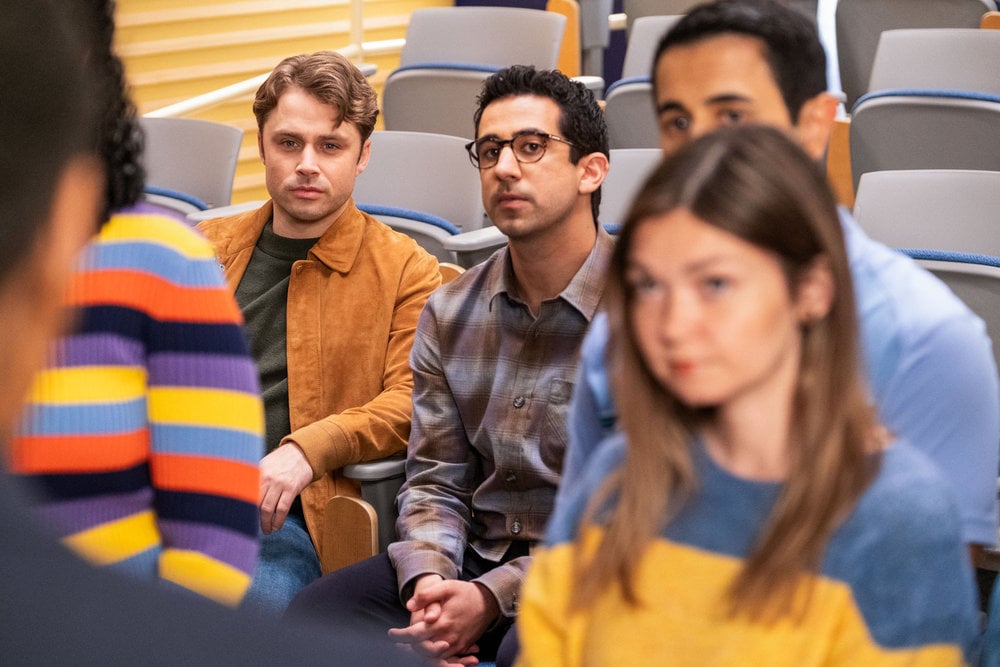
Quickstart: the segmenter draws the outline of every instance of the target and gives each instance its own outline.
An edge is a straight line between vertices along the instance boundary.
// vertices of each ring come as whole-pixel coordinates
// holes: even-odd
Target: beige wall
[[[117,0],[118,50],[125,61],[132,92],[142,114],[261,74],[289,55],[319,50],[344,48],[351,43],[351,5],[349,0]],[[233,203],[266,198],[256,144],[256,127],[251,110],[251,94],[191,115],[198,118],[220,121],[241,127],[245,133],[233,193]],[[403,38],[410,13],[418,7],[452,5],[451,0],[363,0],[363,40],[367,42]],[[373,83],[379,91],[386,76],[398,63],[398,51],[382,55],[365,57],[365,61],[378,67]]]

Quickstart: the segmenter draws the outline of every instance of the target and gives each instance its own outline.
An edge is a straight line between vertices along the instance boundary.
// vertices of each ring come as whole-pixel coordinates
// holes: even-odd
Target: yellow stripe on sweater
[[[50,369],[39,372],[35,378],[29,400],[37,404],[89,404],[128,401],[144,395],[146,383],[146,369],[131,367],[99,366],[81,366],[75,367]]]
[[[262,432],[264,427],[262,406],[257,397],[246,393],[219,389],[204,389],[162,387],[151,389],[149,393],[149,410],[150,418],[153,422],[228,428],[258,434]]]
[[[119,562],[156,546],[160,543],[161,539],[156,525],[154,513],[150,510],[108,523],[63,538],[63,542],[74,551],[93,564],[103,566]]]
[[[157,242],[190,258],[201,259],[210,259],[215,257],[211,247],[197,232],[183,225],[178,225],[172,220],[159,215],[151,215],[135,212],[129,212],[114,215],[102,229],[100,236],[104,242],[140,242],[145,244]]]
[[[224,604],[233,607],[239,604],[250,584],[251,578],[248,574],[227,564],[212,558],[203,553],[188,550],[170,549],[163,553],[160,560],[160,577]]]

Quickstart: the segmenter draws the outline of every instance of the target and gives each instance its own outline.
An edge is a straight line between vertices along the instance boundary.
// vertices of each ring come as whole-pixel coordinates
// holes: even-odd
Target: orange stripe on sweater
[[[154,454],[152,458],[152,477],[154,485],[160,488],[178,491],[202,493],[230,497],[249,502],[256,506],[259,499],[259,473],[257,465],[228,460],[208,457],[171,454]]]
[[[16,437],[11,444],[11,464],[13,471],[24,474],[79,473],[98,472],[130,468],[144,461],[148,454],[148,430],[142,429],[128,433],[100,435],[29,435]]]
[[[199,323],[236,323],[242,320],[234,300],[228,291],[220,287],[205,288],[184,286],[170,283],[156,276],[140,272],[127,270],[102,270],[78,276],[70,288],[69,303],[75,306],[113,305],[133,308],[145,312],[160,320]]]

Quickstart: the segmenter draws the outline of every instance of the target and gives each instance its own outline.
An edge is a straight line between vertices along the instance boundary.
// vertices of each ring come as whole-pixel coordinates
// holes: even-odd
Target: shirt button
[[[510,473],[506,476],[505,481],[508,483],[513,483],[517,481],[517,477],[515,473]]]
[[[510,529],[512,534],[516,535],[521,532],[521,525],[519,520],[515,520],[512,524]]]
[[[517,409],[522,408],[526,402],[524,396],[517,396],[513,402],[513,406]]]

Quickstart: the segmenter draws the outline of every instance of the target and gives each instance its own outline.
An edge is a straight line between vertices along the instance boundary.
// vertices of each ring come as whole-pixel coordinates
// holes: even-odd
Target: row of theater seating
[[[994,131],[1000,117],[1000,78],[994,73],[1000,50],[1000,30],[895,30],[884,33],[872,74],[872,92],[862,97],[852,110],[850,138],[852,188],[856,188],[861,175],[869,171],[931,167],[941,168],[1000,169],[1000,132]],[[208,207],[228,204],[240,136],[235,128],[212,128],[209,123],[186,122],[187,129],[177,129],[178,121],[144,119],[150,146],[150,182],[191,195]],[[610,88],[606,104],[613,148],[655,147],[657,142],[649,79],[629,76]],[[653,28],[647,34],[659,34],[670,17],[648,17],[635,23],[637,37],[645,27]],[[175,152],[197,146],[199,169],[193,169]],[[430,127],[404,123],[406,129],[430,132]],[[626,63],[649,62],[648,52],[645,57],[627,57]],[[463,113],[464,126],[471,126],[471,109]],[[457,129],[443,134],[465,136]]]
[[[865,99],[857,114],[861,118],[851,154],[854,162],[852,188],[866,170],[922,166],[920,151],[936,155],[937,167],[994,168],[991,159],[999,154],[982,143],[993,135],[966,132],[967,122],[954,123],[929,111],[929,107],[948,107],[948,112],[979,118],[995,111],[1000,82],[993,74],[1000,34],[971,31],[917,31],[887,33],[873,67],[871,87],[879,92]],[[482,80],[498,68],[516,61],[551,68],[557,63],[566,18],[553,12],[502,7],[449,7],[414,11],[398,68],[387,78],[383,102],[385,129],[431,132],[466,137],[472,133],[471,115]],[[644,16],[631,22],[622,79],[607,90],[606,101],[612,148],[657,147],[648,68],[656,42],[676,16]],[[869,23],[888,22],[895,1],[856,4],[846,0],[838,5],[837,24],[857,26],[869,18]],[[948,0],[940,4],[960,3],[949,24],[970,24],[993,0]],[[197,194],[198,183],[184,184],[179,190],[197,196],[211,206],[224,203],[216,193]],[[921,133],[918,128],[930,123],[940,127],[960,127],[963,131],[957,141],[941,132]],[[921,124],[912,130],[905,124],[914,114],[896,114],[895,108],[920,108]],[[903,138],[896,148],[884,149],[874,142],[893,142],[897,136]],[[844,60],[851,51],[846,35],[839,53]],[[902,25],[907,15],[893,16],[891,25]],[[963,91],[953,106],[954,95],[941,95],[943,91]],[[885,122],[903,131],[884,132]],[[884,15],[870,17],[875,4]],[[964,150],[970,143],[988,150]],[[916,95],[900,96],[899,90],[912,91]],[[902,97],[921,97],[916,104]],[[216,143],[213,154],[225,148]],[[921,141],[913,141],[910,136],[922,135]],[[948,25],[942,18],[936,25]],[[905,154],[917,152],[915,159]]]
[[[471,133],[470,116],[480,81],[501,66],[517,62],[548,68],[557,66],[567,29],[572,29],[572,14],[506,7],[465,7],[426,8],[413,12],[398,68],[389,75],[383,101],[385,129],[427,131],[466,137]],[[985,10],[996,7],[993,0],[841,0],[836,7],[837,47],[847,103],[850,107],[866,90],[881,30],[896,28],[971,27],[978,25]],[[668,16],[646,16],[651,12],[683,12],[698,0],[627,0],[624,5],[628,14],[628,42],[622,79],[606,91],[613,147],[655,147],[655,125],[648,101],[648,69],[652,49],[672,18]],[[973,84],[934,85],[924,80],[920,83],[874,83],[876,88],[940,88],[990,92]],[[936,70],[924,66],[927,58],[904,68],[911,75]],[[798,4],[815,16],[816,0],[807,0]],[[987,54],[977,62],[991,64],[996,60]],[[957,71],[972,72],[982,68],[958,66]],[[589,82],[600,92],[604,82]],[[939,62],[953,62],[949,56]],[[949,53],[965,53],[961,48]]]

